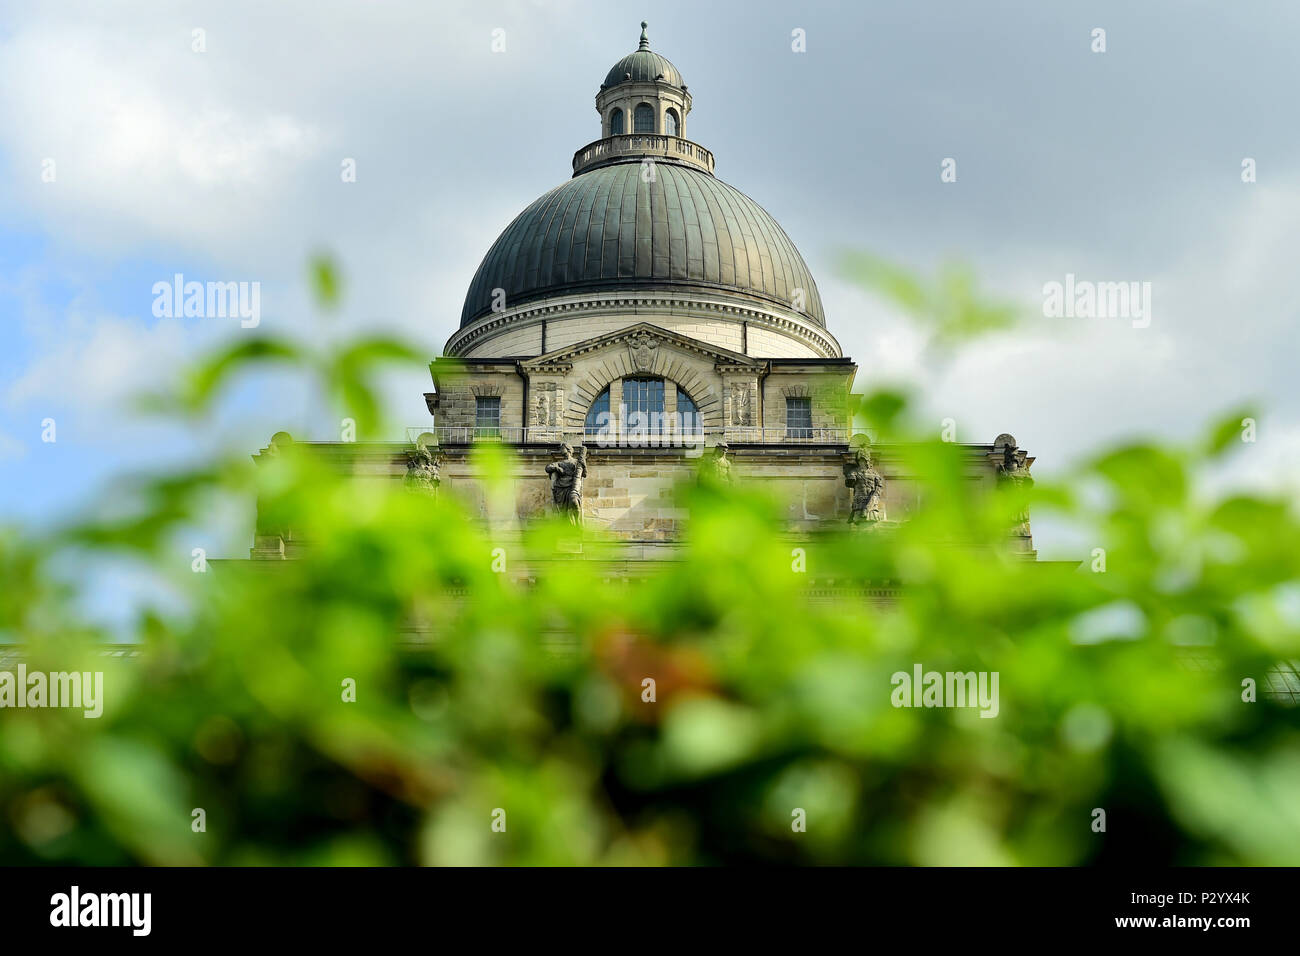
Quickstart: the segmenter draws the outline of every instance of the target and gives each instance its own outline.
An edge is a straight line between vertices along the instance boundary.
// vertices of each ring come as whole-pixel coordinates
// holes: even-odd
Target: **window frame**
[[[785,437],[791,439],[811,439],[813,435],[812,401],[810,397],[804,396],[786,396],[786,428]],[[798,417],[791,413],[797,410],[801,413]],[[803,419],[796,423],[796,419]]]
[[[584,418],[583,433],[587,438],[606,437],[619,428],[625,433],[636,433],[638,437],[663,438],[672,435],[700,437],[704,434],[704,421],[698,405],[688,392],[674,381],[660,376],[633,375],[620,378],[622,392],[621,409],[622,418],[621,425],[616,425],[611,403],[611,385],[607,385],[590,404]],[[671,382],[676,390],[677,405],[674,419],[670,421],[666,408],[667,385]],[[602,414],[606,415],[605,425],[601,425],[598,417]],[[633,419],[640,414],[643,418]]]
[[[475,396],[475,420],[473,438],[501,439],[501,396]],[[495,412],[494,416],[484,417],[484,409],[491,409]],[[496,424],[484,424],[493,420]]]
[[[696,402],[685,390],[677,386],[677,409],[676,411],[678,432],[682,436],[699,437],[703,435],[703,421]],[[688,405],[692,417],[689,422],[686,415],[683,411],[683,404]]]
[[[648,437],[665,435],[665,403],[666,383],[662,377],[646,376],[627,376],[622,379],[622,405],[625,412],[625,431],[644,435]],[[644,415],[644,425],[633,419],[635,415]],[[635,396],[635,405],[628,400]]]
[[[611,387],[607,386],[592,403],[587,412],[584,422],[584,437],[601,437],[611,433],[614,426],[614,420],[610,411],[611,393]],[[599,416],[602,412],[605,416],[605,421],[602,426],[599,422]]]
[[[632,133],[637,134],[653,134],[657,132],[655,128],[656,122],[655,109],[653,105],[647,102],[641,102],[634,109],[633,114]],[[640,129],[642,117],[648,117],[650,129]]]

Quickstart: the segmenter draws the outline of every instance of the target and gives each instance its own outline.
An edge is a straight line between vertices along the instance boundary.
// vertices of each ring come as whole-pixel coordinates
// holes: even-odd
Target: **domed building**
[[[713,153],[686,137],[692,99],[676,66],[650,50],[644,24],[639,49],[615,63],[595,98],[603,136],[575,152],[571,179],[531,203],[504,231],[488,251],[469,286],[458,332],[446,345],[447,356],[478,358],[543,354],[626,326],[629,314],[706,343],[757,358],[842,359],[840,348],[828,331],[817,287],[800,253],[780,225],[757,203],[715,176]]]
[[[431,368],[435,390],[425,395],[432,423],[411,430],[406,451],[378,445],[350,449],[367,473],[414,477],[476,506],[485,520],[501,533],[559,506],[566,481],[581,477],[568,507],[571,520],[625,542],[629,559],[670,557],[683,513],[673,502],[672,487],[706,467],[732,481],[762,481],[785,495],[792,532],[862,521],[903,521],[918,497],[908,476],[896,474],[890,451],[854,434],[848,400],[857,369],[832,335],[814,277],[791,237],[760,204],[716,176],[714,153],[688,136],[692,97],[681,70],[651,47],[643,22],[639,46],[608,69],[594,99],[601,136],[573,153],[570,178],[527,205],[488,249],[469,284],[458,327]],[[514,450],[516,499],[512,514],[491,514],[472,464],[470,449],[483,441],[506,443]],[[1005,434],[992,445],[967,445],[973,479],[993,482],[1010,467],[1025,471],[1033,461]],[[282,535],[260,535],[254,556],[281,557],[294,549]],[[1026,521],[1019,548],[1033,554]]]
[[[492,244],[470,283],[457,331],[432,369],[437,390],[426,397],[436,423],[433,433],[446,460],[443,479],[457,480],[457,448],[490,435],[527,449],[584,445],[588,457],[583,520],[625,539],[653,542],[671,539],[680,516],[661,492],[712,447],[725,442],[737,469],[757,467],[798,486],[798,498],[825,517],[836,515],[844,481],[838,470],[850,436],[846,400],[856,369],[829,331],[815,280],[792,239],[760,204],[717,177],[713,152],[688,137],[692,96],[678,67],[650,47],[644,23],[638,48],[610,67],[595,97],[601,136],[572,155],[572,177],[529,204]],[[543,483],[537,506],[549,497]]]

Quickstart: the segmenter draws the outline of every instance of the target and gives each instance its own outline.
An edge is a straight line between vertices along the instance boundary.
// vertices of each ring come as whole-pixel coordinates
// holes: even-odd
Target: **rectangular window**
[[[786,398],[786,437],[808,439],[813,438],[812,429],[811,399],[806,397]]]
[[[476,399],[475,438],[500,438],[500,423],[501,401],[500,396],[478,396]]]

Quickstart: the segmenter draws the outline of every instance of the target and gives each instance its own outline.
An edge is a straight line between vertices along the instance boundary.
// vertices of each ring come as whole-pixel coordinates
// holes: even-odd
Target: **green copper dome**
[[[620,59],[609,71],[602,85],[602,89],[613,87],[626,82],[663,82],[681,89],[684,84],[680,73],[670,61],[659,55],[650,51],[648,38],[646,34],[647,23],[642,22],[642,33],[638,50]]]
[[[492,311],[494,289],[504,289],[506,307],[565,294],[638,290],[695,291],[726,294],[795,312],[796,290],[803,290],[800,314],[818,326],[825,327],[821,302],[814,280],[796,247],[775,220],[753,200],[703,170],[667,161],[656,162],[653,180],[647,183],[641,162],[633,161],[591,169],[554,188],[527,207],[494,242],[473,278],[462,311],[461,328]]]

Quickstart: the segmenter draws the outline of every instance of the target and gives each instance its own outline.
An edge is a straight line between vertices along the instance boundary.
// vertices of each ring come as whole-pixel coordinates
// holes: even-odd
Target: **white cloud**
[[[314,122],[268,109],[264,104],[223,102],[198,92],[191,52],[177,44],[148,43],[148,35],[121,44],[121,34],[90,23],[74,26],[64,21],[17,30],[0,47],[0,111],[16,194],[60,240],[122,252],[150,241],[174,242],[187,249],[219,248],[239,241],[280,190],[297,178],[326,138]],[[44,160],[55,161],[55,182],[41,181]]]
[[[102,414],[112,416],[120,414],[125,400],[153,384],[161,385],[166,370],[176,368],[193,343],[181,320],[164,320],[150,327],[138,319],[98,315],[88,316],[72,315],[67,319],[59,342],[39,354],[3,393],[6,405],[40,411],[43,405],[52,411],[70,408],[90,421]]]

